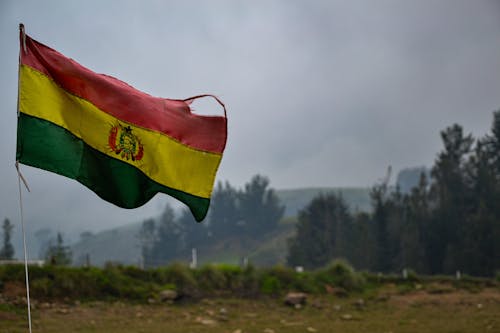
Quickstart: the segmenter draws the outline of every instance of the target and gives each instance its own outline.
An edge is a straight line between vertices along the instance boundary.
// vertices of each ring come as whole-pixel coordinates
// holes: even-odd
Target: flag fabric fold
[[[111,76],[96,73],[26,35],[21,26],[20,39],[20,49],[17,146],[16,158],[21,163],[53,172],[77,180],[105,200],[123,208],[136,208],[147,202],[158,192],[165,193],[185,203],[190,209],[197,221],[201,221],[206,216],[217,170],[221,161],[227,138],[227,116],[205,116],[193,114],[189,106],[193,99],[208,96],[202,95],[183,100],[154,97],[142,92]]]

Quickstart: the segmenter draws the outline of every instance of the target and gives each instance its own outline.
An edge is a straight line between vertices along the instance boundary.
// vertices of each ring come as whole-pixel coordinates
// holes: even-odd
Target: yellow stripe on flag
[[[136,167],[153,180],[165,186],[204,198],[209,198],[211,193],[216,171],[223,155],[215,153],[200,151],[184,145],[164,134],[136,126],[119,120],[101,110],[86,100],[71,94],[64,90],[44,74],[26,65],[22,65],[20,69],[20,103],[19,108],[22,113],[49,121],[67,130],[95,149],[111,157],[122,161]],[[127,146],[135,149],[128,149],[133,153],[125,154]],[[115,138],[113,142],[113,128],[115,128]]]

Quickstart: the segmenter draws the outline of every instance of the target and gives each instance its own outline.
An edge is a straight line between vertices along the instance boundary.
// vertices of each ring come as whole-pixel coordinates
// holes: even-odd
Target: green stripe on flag
[[[129,164],[110,157],[92,148],[65,129],[47,121],[20,113],[18,119],[17,160],[21,163],[53,172],[76,180],[93,191],[101,198],[124,208],[135,208],[141,206],[151,199],[158,192],[164,193],[174,197],[183,202],[189,207],[197,221],[201,221],[205,216],[209,206],[210,199],[195,196],[161,185],[147,177],[143,172]]]

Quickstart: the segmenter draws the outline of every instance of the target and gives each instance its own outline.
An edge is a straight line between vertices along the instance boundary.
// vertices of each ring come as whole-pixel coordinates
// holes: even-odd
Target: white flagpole
[[[20,217],[22,229],[23,241],[24,255],[25,277],[26,286],[27,304],[28,317],[29,333],[32,333],[31,310],[30,301],[29,284],[28,263],[28,259],[24,221],[23,207],[22,196],[21,181],[23,182],[29,192],[29,188],[25,179],[22,175],[20,171],[18,162],[17,160],[15,165],[18,173],[19,205],[20,203]],[[20,36],[22,39],[23,44],[22,46],[23,50],[20,50],[19,60],[18,77],[18,95],[17,112],[19,118],[19,111],[20,77],[19,73],[20,67],[21,59],[21,52],[27,52],[26,48],[25,35],[24,25],[21,23],[19,26],[20,32]]]

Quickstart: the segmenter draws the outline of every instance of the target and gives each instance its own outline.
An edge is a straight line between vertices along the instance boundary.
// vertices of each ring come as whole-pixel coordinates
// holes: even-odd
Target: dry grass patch
[[[330,295],[310,297],[307,306],[297,309],[283,305],[281,300],[270,298],[263,298],[256,300],[223,298],[203,300],[198,302],[171,305],[161,304],[150,305],[121,302],[94,302],[72,305],[59,304],[39,306],[33,310],[34,331],[39,333],[52,332],[91,332],[122,333],[134,332],[163,333],[174,332],[178,333],[199,332],[218,333],[225,332],[229,333],[328,332],[396,332],[400,333],[421,332],[465,333],[470,332],[500,332],[500,292],[496,289],[486,289],[478,293],[457,290],[443,295],[429,294],[421,290],[402,295],[397,293],[391,294],[388,300],[363,299],[358,296],[340,299]],[[26,332],[26,320],[23,311],[14,312],[11,308],[0,308],[0,328],[0,332]]]

